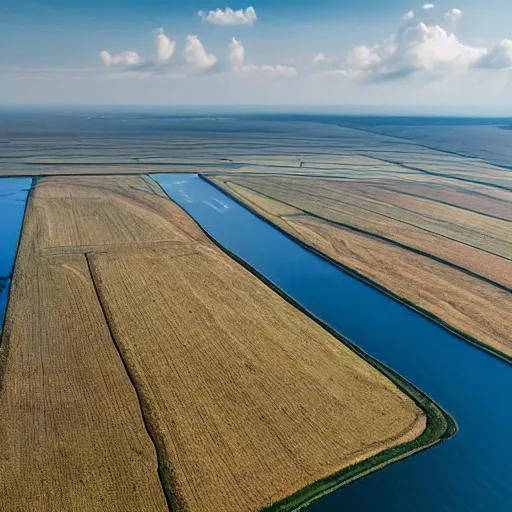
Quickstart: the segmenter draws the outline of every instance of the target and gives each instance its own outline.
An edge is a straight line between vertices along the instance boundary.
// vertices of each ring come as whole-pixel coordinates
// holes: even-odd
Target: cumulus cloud
[[[434,76],[441,76],[451,73],[465,71],[474,66],[479,62],[484,63],[484,58],[488,53],[486,49],[473,47],[460,42],[455,34],[437,24],[416,21],[410,16],[396,32],[380,43],[371,46],[364,45],[353,48],[346,56],[345,62],[346,66],[342,70],[337,70],[339,75],[354,78],[359,78],[369,81],[403,78],[418,73],[428,74]],[[459,10],[454,9],[449,13],[453,20],[458,20],[461,14]],[[503,61],[501,54],[505,51],[497,48],[496,52]]]
[[[237,40],[233,37],[231,41],[228,46],[228,60],[231,71],[236,72],[243,70],[245,61],[245,50],[241,42]]]
[[[203,22],[218,25],[230,25],[253,26],[258,19],[255,10],[252,6],[245,9],[234,10],[230,8],[227,8],[223,11],[222,9],[218,8],[207,13],[204,11],[199,11],[197,16],[201,17]]]
[[[297,71],[294,67],[281,65],[264,65],[260,67],[263,72],[268,73],[272,75],[289,76],[293,76],[297,75]]]
[[[170,41],[168,37],[164,33],[163,29],[158,29],[157,34],[155,39],[156,49],[155,59],[157,63],[162,64],[170,61],[174,54],[176,45],[176,41]]]
[[[461,18],[462,16],[462,12],[460,9],[454,8],[453,9],[445,14],[445,18],[449,24],[452,28],[455,28],[458,22]]]
[[[403,20],[405,21],[414,19],[415,15],[414,11],[412,10],[411,10],[407,12],[403,15]]]
[[[435,6],[435,5],[431,3],[426,3],[428,4],[424,4],[423,7],[424,10],[430,10],[434,8]]]
[[[217,58],[212,54],[208,54],[199,39],[197,35],[189,35],[187,38],[185,50],[185,57],[187,64],[198,69],[207,70],[212,68],[217,62]]]
[[[234,73],[258,73],[274,76],[280,76],[284,77],[295,76],[297,72],[296,68],[292,66],[278,65],[263,65],[245,64],[245,50],[242,42],[233,37],[228,46],[228,70]]]
[[[326,59],[326,57],[324,53],[323,52],[319,52],[314,56],[312,60],[314,64],[317,64],[325,61]]]
[[[137,52],[131,51],[126,51],[116,54],[112,54],[105,50],[98,53],[100,58],[106,67],[125,67],[127,68],[137,66],[141,63],[141,58]]]
[[[112,54],[105,50],[101,51],[99,54],[100,59],[106,67],[118,69],[120,71],[128,71],[132,72],[141,71],[149,72],[154,71],[160,71],[166,69],[173,57],[175,50],[176,42],[171,40],[164,34],[164,30],[160,28],[154,31],[155,37],[155,53],[153,58],[144,60],[137,52],[131,51],[127,51],[116,54]]]
[[[346,60],[350,67],[358,70],[367,69],[382,62],[382,56],[378,53],[382,54],[384,50],[383,44],[379,49],[377,46],[370,48],[368,46],[362,45],[353,48],[348,54]]]
[[[506,39],[501,42],[492,47],[492,48],[475,63],[475,67],[486,69],[507,69],[512,68],[512,40]]]

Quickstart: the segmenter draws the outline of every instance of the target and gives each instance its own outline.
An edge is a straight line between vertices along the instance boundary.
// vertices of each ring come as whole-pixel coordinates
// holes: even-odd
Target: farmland
[[[27,177],[26,193],[34,176],[13,277],[10,273],[25,202],[3,187],[0,195],[18,206],[20,223],[6,226],[12,233],[12,248],[4,252],[6,269],[0,277],[0,308],[10,296],[0,347],[0,506],[1,510],[254,511],[285,511],[308,505],[312,510],[397,510],[481,507],[486,510],[508,510],[506,470],[510,455],[503,428],[511,413],[501,391],[509,388],[510,334],[512,276],[511,195],[510,170],[493,164],[493,154],[482,151],[482,159],[420,146],[413,142],[332,124],[236,118],[176,118],[113,115],[100,117],[31,115],[22,120],[0,125],[0,176]],[[411,455],[456,433],[457,425],[428,396],[452,413],[462,429],[452,441],[415,457]],[[451,330],[501,358],[492,357],[452,334]],[[385,466],[389,467],[353,486],[345,484]]]
[[[254,510],[271,505],[357,463],[367,472],[376,454],[380,465],[436,441],[445,434],[447,424],[436,407],[396,376],[385,377],[376,363],[366,361],[215,246],[188,216],[147,176],[41,178],[31,194],[21,239],[2,344],[2,421],[0,477],[2,504],[7,510],[167,510],[166,499],[174,510]]]
[[[385,179],[377,179],[370,173],[360,172],[358,176],[351,179],[275,176],[216,176],[209,179],[291,235],[396,296],[472,340],[508,357],[512,356],[512,341],[509,324],[512,313],[511,287],[512,263],[512,226],[509,217],[511,193],[488,186],[454,182],[444,178],[412,179],[389,172]]]

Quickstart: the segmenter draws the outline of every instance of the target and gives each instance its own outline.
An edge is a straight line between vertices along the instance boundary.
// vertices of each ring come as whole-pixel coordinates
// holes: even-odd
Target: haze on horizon
[[[67,0],[3,0],[0,11],[0,104],[6,106],[33,105],[292,105],[305,108],[326,105],[372,107],[413,107],[418,111],[432,111],[433,107],[472,114],[491,112],[504,115],[512,112],[512,30],[508,21],[512,15],[512,4],[507,0],[490,0],[484,4],[476,0],[441,0],[435,3],[395,0],[384,2],[377,0],[320,0],[316,3],[264,0],[227,6],[221,4],[163,0],[136,1],[96,0],[78,4]]]

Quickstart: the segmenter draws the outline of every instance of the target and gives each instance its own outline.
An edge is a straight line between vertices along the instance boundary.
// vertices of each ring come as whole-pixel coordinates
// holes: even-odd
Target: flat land
[[[413,180],[401,178],[391,171],[385,179],[362,179],[364,172],[356,179],[343,179],[289,176],[218,176],[208,179],[293,236],[457,331],[507,357],[512,357],[512,334],[509,327],[512,314],[512,224],[509,219],[512,193],[487,186],[431,177]]]
[[[40,253],[49,234],[51,220],[46,215],[48,203],[41,196],[45,186],[36,189],[28,207],[12,288],[9,308],[1,348],[0,387],[0,510],[13,512],[87,511],[91,510],[166,511],[167,505],[158,477],[156,452],[147,434],[137,396],[113,342],[92,282],[84,253],[71,253],[47,257]]]
[[[408,444],[410,450],[422,447],[414,442],[426,432],[426,413],[387,377],[257,279],[208,240],[194,222],[147,177],[65,177],[40,179],[31,196],[17,261],[3,344],[3,385],[0,395],[3,418],[0,439],[0,501],[3,510],[166,510],[163,488],[174,511],[254,511],[276,502],[328,476],[397,445]]]

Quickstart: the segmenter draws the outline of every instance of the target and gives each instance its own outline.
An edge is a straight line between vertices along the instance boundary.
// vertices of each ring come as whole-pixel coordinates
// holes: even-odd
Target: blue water
[[[378,510],[389,512],[510,512],[512,508],[512,445],[510,431],[512,423],[512,367],[478,349],[406,307],[342,271],[338,268],[303,248],[195,175],[153,175],[174,200],[195,218],[203,228],[224,246],[237,254],[321,319],[373,356],[379,359],[411,381],[449,411],[459,423],[460,431],[456,436],[436,447],[375,473],[318,500],[307,508],[311,511],[371,512]]]
[[[6,307],[10,282],[19,238],[24,215],[25,205],[31,185],[32,180],[29,178],[0,178],[0,331],[2,326]]]

